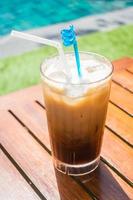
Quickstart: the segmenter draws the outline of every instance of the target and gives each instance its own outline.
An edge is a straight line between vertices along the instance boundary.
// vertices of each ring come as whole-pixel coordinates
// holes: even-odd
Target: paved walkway
[[[83,35],[89,33],[100,31],[107,31],[117,27],[121,25],[129,24],[133,24],[133,7],[129,7],[131,8],[128,8],[112,12],[109,12],[105,14],[84,17],[77,20],[71,21],[66,23],[62,23],[45,27],[36,29],[33,29],[27,32],[43,37],[49,38],[52,39],[59,39],[59,30],[70,25],[71,24],[73,24],[76,28],[78,35]],[[18,38],[13,38],[10,36],[5,36],[7,37],[0,38],[0,47],[1,45],[0,52],[0,58],[5,57],[11,56],[12,55],[16,55],[32,50],[41,46],[37,44],[32,42],[28,42],[24,40],[16,39]]]

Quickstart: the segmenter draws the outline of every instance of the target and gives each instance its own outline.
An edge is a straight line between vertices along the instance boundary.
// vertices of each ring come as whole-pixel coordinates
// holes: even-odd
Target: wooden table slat
[[[133,64],[133,58],[125,57],[120,59],[119,59],[112,62],[112,63],[114,67],[114,71],[119,71],[123,69],[126,69]]]
[[[121,85],[123,87],[127,89],[131,92],[133,92],[133,74],[130,73],[126,70],[129,68],[133,65],[133,60],[132,58],[124,57],[126,58],[119,59],[112,62],[112,63],[114,67],[113,80],[117,83]]]
[[[117,108],[117,107],[110,103],[109,102],[107,117],[106,121],[106,125],[122,138],[130,144],[133,145],[133,138],[132,134],[133,130],[133,122],[132,117],[127,114],[121,110]]]
[[[29,200],[38,200],[40,199],[37,195],[32,189],[30,186],[17,170],[14,166],[2,151],[0,148],[0,150],[0,187],[0,199],[3,200],[20,200],[24,199]]]
[[[114,81],[119,84],[123,87],[130,91],[131,92],[133,92],[133,74],[132,74],[125,70],[120,70],[122,71],[119,71],[115,73],[114,72],[113,79]]]
[[[110,101],[126,112],[131,116],[133,116],[133,94],[132,94],[128,91],[122,87],[117,84],[113,82],[112,83],[110,97]]]
[[[132,62],[131,66],[127,67],[127,71],[128,71],[133,74],[133,64]]]
[[[102,152],[102,156],[114,167],[121,173],[131,182],[133,182],[132,165],[133,167],[133,152],[131,147],[129,146],[115,135],[109,130],[105,128],[104,138],[103,141]]]
[[[32,181],[44,196],[48,200],[60,200],[59,195],[57,187],[55,175],[51,157],[45,149],[40,146],[38,142],[35,141],[32,137],[27,131],[11,114],[6,112],[7,111],[1,111],[0,114],[1,127],[0,130],[1,132],[0,137],[0,141],[5,148],[22,169],[24,170],[27,175]],[[71,199],[81,200],[81,196],[82,196],[82,200],[92,200],[89,196],[75,181],[71,181],[71,177],[66,176],[65,178],[64,185],[64,191],[67,191],[67,200],[73,198]],[[60,193],[63,195],[61,199],[65,199],[66,195],[65,193]],[[63,192],[63,187],[62,190]]]

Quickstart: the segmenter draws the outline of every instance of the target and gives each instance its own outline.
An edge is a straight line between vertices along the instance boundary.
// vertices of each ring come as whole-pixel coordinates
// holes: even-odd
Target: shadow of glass
[[[89,174],[83,177],[83,176],[79,178],[86,187],[87,188],[89,188],[98,199],[103,200],[107,199],[110,200],[114,199],[117,200],[130,200],[130,198],[128,196],[117,181],[116,180],[116,179],[111,172],[113,170],[111,170],[101,161],[99,166],[91,175]]]
[[[101,161],[99,167],[93,172],[89,174],[88,175],[75,177],[73,178],[67,175],[63,174],[55,169],[55,171],[57,182],[58,187],[61,199],[62,200],[85,200],[83,199],[87,200],[87,198],[86,197],[82,197],[81,190],[82,192],[83,190],[89,198],[90,191],[91,192],[92,197],[96,198],[100,200],[130,200],[130,198],[128,196],[117,181],[116,180],[116,179],[113,175],[108,167]],[[80,185],[84,185],[82,186],[85,187],[85,191],[82,189],[79,187],[83,187]],[[79,185],[78,183],[80,180],[81,184]],[[86,191],[88,191],[88,195]]]
[[[73,177],[66,175],[62,173],[55,169],[55,173],[58,187],[59,194],[60,196],[60,200],[92,200],[88,194],[82,189],[81,188],[79,184],[73,179]]]

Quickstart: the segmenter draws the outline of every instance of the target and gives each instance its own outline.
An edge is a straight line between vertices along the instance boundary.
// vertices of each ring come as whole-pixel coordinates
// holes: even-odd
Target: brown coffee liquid
[[[99,156],[101,147],[105,121],[110,88],[110,82],[105,82],[101,85],[96,87],[89,90],[87,94],[82,97],[76,98],[72,98],[68,97],[64,94],[56,92],[49,87],[45,85],[44,90],[44,95],[47,114],[48,125],[53,155],[56,159],[62,162],[69,164],[84,164],[92,161]]]

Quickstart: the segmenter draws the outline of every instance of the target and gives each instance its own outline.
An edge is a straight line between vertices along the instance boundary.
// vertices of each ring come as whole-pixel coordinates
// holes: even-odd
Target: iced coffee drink
[[[55,167],[62,172],[68,174],[75,175],[79,175],[88,173],[94,170],[98,166],[103,135],[109,97],[111,81],[112,70],[113,70],[111,63],[105,58],[99,55],[92,53],[86,53],[80,52],[81,68],[82,72],[82,76],[79,78],[76,71],[74,53],[66,54],[66,64],[69,70],[67,70],[61,65],[60,58],[57,56],[45,60],[41,67],[41,75],[43,87],[43,91],[46,110],[47,116],[48,126],[52,150],[52,154],[54,162]]]

